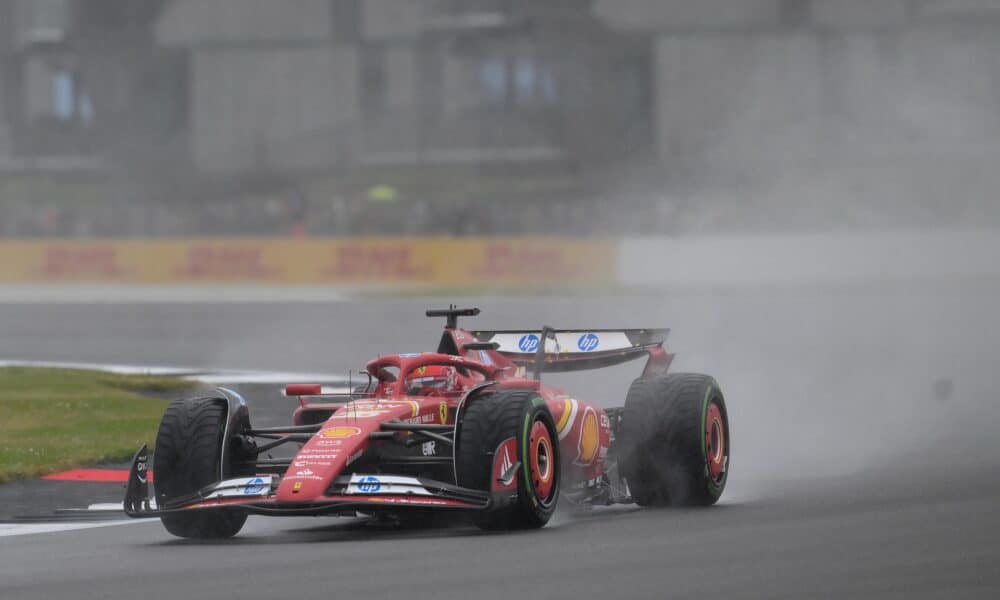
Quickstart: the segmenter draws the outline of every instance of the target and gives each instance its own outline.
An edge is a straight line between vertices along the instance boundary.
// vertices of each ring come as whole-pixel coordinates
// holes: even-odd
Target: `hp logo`
[[[584,352],[589,352],[595,350],[598,346],[600,341],[598,336],[592,333],[588,333],[581,336],[578,340],[577,347]]]
[[[538,336],[534,334],[528,334],[521,337],[518,343],[518,347],[522,352],[527,353],[535,352],[539,346],[540,340]]]
[[[258,477],[250,480],[246,483],[244,490],[244,495],[250,496],[253,495],[258,495],[264,492],[266,488],[263,479]]]
[[[378,478],[373,476],[368,476],[361,479],[358,484],[358,489],[363,492],[368,493],[373,493],[378,492],[381,488],[381,484]]]

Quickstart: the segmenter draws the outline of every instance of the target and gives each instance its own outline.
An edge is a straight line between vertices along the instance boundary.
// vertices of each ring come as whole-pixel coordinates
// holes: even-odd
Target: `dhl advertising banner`
[[[569,284],[592,285],[614,282],[618,245],[610,240],[583,240],[544,237],[484,238],[408,238],[282,239],[91,240],[85,241],[46,240],[0,242],[0,282],[17,283],[155,283],[326,284],[398,286],[536,286]]]

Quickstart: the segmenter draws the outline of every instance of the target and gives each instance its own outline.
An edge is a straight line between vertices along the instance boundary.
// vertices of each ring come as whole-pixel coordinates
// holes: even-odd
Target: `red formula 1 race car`
[[[667,330],[592,330],[468,331],[457,326],[458,317],[478,315],[479,309],[428,310],[427,316],[448,318],[437,352],[383,356],[367,364],[368,384],[344,394],[323,394],[320,385],[289,384],[285,394],[300,398],[289,427],[253,428],[246,402],[238,393],[221,388],[215,396],[175,401],[166,409],[157,435],[154,459],[155,495],[150,499],[147,482],[148,455],[145,446],[133,458],[124,506],[129,517],[159,517],[170,534],[190,538],[221,538],[236,535],[250,513],[268,515],[399,515],[415,511],[468,511],[476,525],[489,530],[544,527],[560,502],[580,507],[621,503],[711,505],[720,497],[726,483],[730,448],[728,417],[722,391],[711,376],[666,373],[673,356],[662,347]],[[541,383],[541,374],[607,367],[647,356],[644,373],[630,386],[623,407],[604,408]],[[274,448],[299,446],[292,458],[265,458]]]

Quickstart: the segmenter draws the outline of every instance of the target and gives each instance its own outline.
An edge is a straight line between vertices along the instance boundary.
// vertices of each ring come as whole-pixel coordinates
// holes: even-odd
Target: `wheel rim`
[[[705,431],[705,456],[707,463],[708,473],[713,482],[717,484],[721,483],[725,476],[728,450],[724,420],[720,409],[716,402],[711,402],[706,416]]]
[[[535,421],[530,432],[529,451],[529,477],[534,487],[538,500],[543,504],[549,504],[552,498],[555,481],[555,463],[552,438],[545,424],[540,421]]]

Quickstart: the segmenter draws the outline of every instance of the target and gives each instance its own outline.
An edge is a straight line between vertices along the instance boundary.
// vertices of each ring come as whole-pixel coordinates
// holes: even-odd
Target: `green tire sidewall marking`
[[[699,428],[699,434],[701,453],[703,458],[707,461],[705,433],[707,414],[707,410],[711,397],[713,386],[710,384],[707,389],[704,397]]]
[[[708,460],[706,448],[706,433],[705,429],[707,425],[707,410],[713,395],[717,388],[714,382],[709,384],[704,397],[702,409],[699,435],[701,447],[701,453],[706,465]],[[708,484],[708,490],[714,497],[718,497],[721,493],[722,489],[714,483],[711,477],[706,477]],[[725,443],[728,445],[728,438]],[[723,434],[727,435],[728,431]]]
[[[534,423],[538,408],[545,406],[544,399],[537,395],[532,398],[531,405],[533,408],[526,413],[522,430],[521,451],[522,463],[523,467],[521,471],[524,484],[533,508],[538,515],[543,517],[551,512],[551,507],[549,508],[542,506],[537,497],[536,491],[530,477],[530,456],[529,452],[530,440],[530,431]]]
[[[528,497],[536,510],[539,508],[533,483],[530,477],[530,457],[529,453],[530,439],[530,429],[534,421],[534,410],[529,410],[525,415],[522,431],[522,448],[521,453],[522,459],[522,475]],[[534,406],[534,399],[531,404]]]

